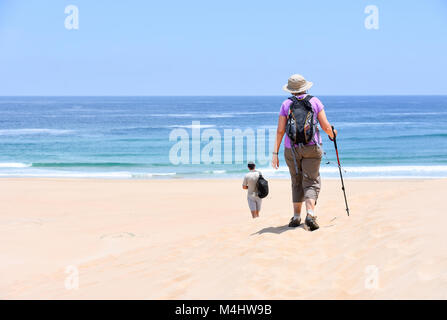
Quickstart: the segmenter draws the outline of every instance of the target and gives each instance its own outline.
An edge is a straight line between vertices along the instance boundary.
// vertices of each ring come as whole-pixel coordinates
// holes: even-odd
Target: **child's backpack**
[[[314,120],[314,112],[310,100],[314,97],[308,94],[305,98],[299,99],[295,96],[288,98],[293,101],[289,109],[289,114],[287,119],[286,130],[286,134],[290,139],[293,147],[296,144],[307,144],[313,140],[316,130],[316,123]]]
[[[264,178],[260,172],[259,173],[259,178],[258,178],[256,187],[257,189],[257,194],[259,198],[264,198],[268,196],[269,190],[268,181]]]

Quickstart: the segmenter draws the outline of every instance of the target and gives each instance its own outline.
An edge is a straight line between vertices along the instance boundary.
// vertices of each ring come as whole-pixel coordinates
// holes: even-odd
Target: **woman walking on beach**
[[[296,74],[288,78],[288,84],[282,88],[293,95],[282,103],[278,123],[276,141],[272,161],[272,165],[274,169],[278,169],[279,165],[278,154],[282,140],[286,131],[286,126],[289,114],[290,108],[296,100],[306,100],[311,104],[314,116],[313,120],[316,128],[314,136],[309,143],[296,145],[294,149],[289,138],[286,134],[284,143],[285,147],[284,156],[289,169],[292,185],[292,195],[294,215],[290,220],[289,227],[298,227],[301,223],[301,210],[303,202],[305,203],[306,211],[305,225],[312,231],[319,228],[315,211],[315,207],[321,187],[321,182],[319,170],[323,151],[321,147],[322,141],[317,125],[318,122],[321,127],[329,136],[332,140],[334,138],[331,125],[328,121],[324,110],[324,106],[318,98],[308,95],[307,91],[312,87],[313,83],[305,80],[303,76]]]

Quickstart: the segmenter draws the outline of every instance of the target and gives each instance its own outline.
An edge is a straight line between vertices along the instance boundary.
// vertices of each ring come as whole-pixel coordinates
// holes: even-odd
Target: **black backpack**
[[[287,119],[286,130],[286,134],[290,139],[293,145],[298,144],[307,144],[313,140],[315,133],[317,129],[314,120],[314,112],[310,100],[314,97],[308,94],[305,98],[299,99],[295,96],[288,98],[293,101],[289,110],[289,114]]]
[[[259,198],[264,198],[268,196],[269,190],[268,181],[264,178],[260,172],[259,173],[259,178],[258,178],[256,186],[257,190],[257,194]]]

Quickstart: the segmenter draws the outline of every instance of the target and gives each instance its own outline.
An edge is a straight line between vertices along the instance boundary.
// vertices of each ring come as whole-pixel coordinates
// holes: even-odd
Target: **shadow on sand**
[[[269,233],[280,234],[284,232],[299,229],[304,229],[304,224],[301,224],[301,225],[295,228],[289,227],[287,225],[275,227],[267,227],[260,230],[259,231],[252,234],[251,235],[258,235],[266,233]]]

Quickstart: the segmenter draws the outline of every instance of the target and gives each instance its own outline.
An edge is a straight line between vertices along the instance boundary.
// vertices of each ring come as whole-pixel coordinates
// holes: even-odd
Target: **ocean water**
[[[288,171],[282,155],[280,155],[280,170],[274,171],[266,160],[270,157],[268,134],[272,134],[270,146],[274,139],[280,106],[286,96],[271,97],[0,97],[0,177],[67,177],[133,179],[225,178],[232,177],[241,177],[246,170],[246,160],[256,160],[261,171],[268,177],[288,177]],[[328,118],[339,131],[338,145],[345,176],[349,178],[379,177],[383,178],[410,177],[447,177],[447,96],[321,96]],[[224,137],[225,130],[252,130],[255,134],[255,151],[251,148],[253,141],[243,139],[242,158],[238,158],[236,143],[220,141],[220,148],[215,147],[213,154],[215,161],[210,163],[202,155],[209,140],[194,143],[194,136],[211,135]],[[323,132],[323,146],[326,153],[321,166],[322,177],[339,177],[333,145]],[[172,152],[179,141],[169,138],[176,134],[182,135],[189,154]],[[175,164],[182,154],[183,163]],[[266,141],[258,140],[264,133]]]

